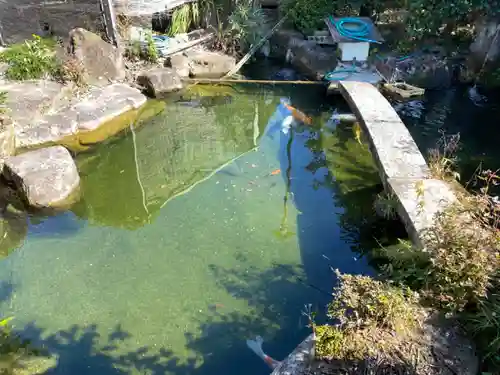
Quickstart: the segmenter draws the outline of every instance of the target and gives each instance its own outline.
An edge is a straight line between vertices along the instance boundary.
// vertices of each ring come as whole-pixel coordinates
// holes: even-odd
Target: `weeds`
[[[374,203],[374,208],[377,213],[387,220],[391,220],[397,218],[397,212],[398,202],[397,198],[394,193],[390,193],[380,192],[376,197]]]
[[[328,307],[328,317],[340,323],[334,326],[329,325],[315,326],[316,344],[316,355],[320,358],[351,360],[361,360],[383,348],[390,351],[391,347],[390,338],[393,332],[400,332],[403,336],[413,330],[418,319],[417,296],[409,290],[395,287],[388,283],[375,280],[369,277],[341,274],[336,270],[341,285],[334,290],[335,297]]]
[[[429,150],[428,162],[432,174],[435,178],[443,180],[448,180],[452,179],[456,180],[460,180],[460,174],[455,170],[457,159],[456,154],[459,149],[460,135],[459,133],[449,136],[442,133],[440,138],[437,143],[436,148]]]
[[[171,25],[169,30],[169,34],[173,36],[180,33],[186,33],[192,25],[198,25],[200,21],[200,17],[199,6],[197,2],[185,4],[175,9],[172,15]]]
[[[68,57],[60,66],[59,76],[62,82],[66,83],[73,82],[77,87],[82,88],[86,87],[88,83],[85,68],[81,61],[73,57]]]
[[[5,73],[7,78],[13,80],[20,80],[39,79],[54,76],[59,69],[59,64],[55,56],[53,49],[56,41],[43,39],[39,36],[33,34],[33,39],[26,41],[22,44],[15,45],[9,48],[0,54],[0,60],[8,64],[8,67]]]
[[[229,18],[229,27],[225,27],[219,16],[219,11],[216,12],[217,20],[217,27],[212,27],[215,35],[212,48],[223,51],[228,54],[235,55],[243,53],[260,40],[265,34],[268,29],[268,22],[266,16],[261,8],[253,7],[252,1],[246,0],[238,3]]]

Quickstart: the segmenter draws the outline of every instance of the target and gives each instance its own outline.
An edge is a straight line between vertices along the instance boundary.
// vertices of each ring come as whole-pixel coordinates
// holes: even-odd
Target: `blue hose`
[[[355,73],[358,71],[354,68],[349,68],[345,69],[340,69],[332,71],[329,72],[325,74],[324,79],[328,81],[339,81],[344,79],[350,76],[350,74]],[[344,74],[346,75],[340,78],[335,78],[334,76],[338,74]]]
[[[343,18],[336,22],[332,16],[330,16],[330,21],[336,28],[339,34],[344,37],[361,41],[380,44],[381,42],[368,38],[370,34],[371,29],[371,25],[365,21],[361,19],[357,18]],[[357,25],[357,29],[348,28],[345,26],[346,24]]]

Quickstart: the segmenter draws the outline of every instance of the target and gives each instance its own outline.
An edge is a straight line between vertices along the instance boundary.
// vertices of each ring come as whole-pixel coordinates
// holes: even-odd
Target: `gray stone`
[[[95,130],[110,120],[132,109],[138,108],[146,102],[146,98],[139,90],[123,84],[116,83],[105,87],[95,87],[91,89],[87,98],[81,102],[53,114],[49,114],[44,116],[37,121],[27,124],[20,123],[15,126],[16,148],[25,148],[39,146],[50,143],[56,143],[68,136],[76,135],[82,132]]]
[[[113,81],[121,80],[125,78],[125,70],[121,51],[103,40],[100,36],[82,28],[76,28],[69,33],[69,45],[68,49],[71,55],[80,61],[89,80],[92,84],[101,85],[106,85]]]
[[[236,61],[234,57],[223,54],[222,53],[205,51],[199,51],[195,52],[191,52],[188,54],[190,70],[190,76],[198,78],[220,78],[226,74],[235,67]]]
[[[433,179],[415,179],[411,178],[405,179],[398,178],[394,179],[389,178],[386,183],[398,199],[398,213],[406,227],[409,236],[414,244],[421,248],[425,248],[427,232],[435,225],[436,217],[457,200],[456,196],[449,184],[441,180]]]
[[[273,34],[270,39],[270,56],[275,58],[282,59],[286,59],[287,54],[288,50],[299,44],[303,43],[305,39],[301,32],[293,30],[280,29]]]
[[[0,173],[3,166],[4,162],[6,158],[14,154],[15,152],[15,138],[14,127],[13,123],[3,123],[0,119]]]
[[[180,76],[176,72],[176,71],[170,68],[153,68],[155,69],[140,73],[137,79],[137,83],[145,88],[148,94],[153,97],[160,97],[165,94],[180,90],[184,87],[183,86]]]
[[[311,362],[314,358],[314,347],[315,341],[314,334],[310,334],[303,342],[301,342],[298,346],[293,352],[274,369],[271,375],[292,375],[305,374]]]
[[[66,104],[65,98],[67,97],[68,93],[62,84],[53,81],[43,80],[34,80],[36,81],[8,82],[0,82],[0,92],[7,92],[7,99],[5,104],[8,109],[8,115],[14,122],[23,126],[28,126],[43,116],[43,114],[55,111]]]
[[[314,42],[304,40],[297,43],[289,48],[288,58],[291,64],[299,71],[307,77],[314,80],[319,80],[323,79],[326,73],[335,69],[337,65],[338,61],[337,55],[334,48],[330,47],[321,47]]]
[[[180,77],[184,78],[189,77],[190,71],[190,61],[189,57],[185,54],[176,54],[165,59],[165,66],[174,69]]]
[[[80,180],[76,166],[71,155],[68,150],[61,146],[51,147],[28,152],[20,155],[9,157],[5,162],[4,175],[7,180],[13,181],[30,206],[41,209],[48,208],[65,208],[73,203],[78,197],[78,191]]]

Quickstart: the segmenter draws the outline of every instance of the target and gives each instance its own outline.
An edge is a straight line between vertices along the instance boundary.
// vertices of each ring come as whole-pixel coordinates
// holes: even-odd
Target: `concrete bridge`
[[[397,197],[399,215],[402,220],[413,243],[421,248],[425,248],[425,230],[433,225],[437,214],[441,212],[457,199],[447,182],[432,178],[429,167],[405,125],[390,104],[373,84],[351,81],[345,81],[339,83],[339,90],[349,104],[366,136],[371,151],[378,168],[380,177],[387,192],[393,193]],[[288,375],[303,374],[313,356],[314,338],[310,335],[273,371],[271,375]]]

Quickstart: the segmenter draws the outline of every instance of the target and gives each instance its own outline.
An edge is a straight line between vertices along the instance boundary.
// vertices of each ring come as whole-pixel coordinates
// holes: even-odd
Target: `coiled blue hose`
[[[343,18],[336,22],[332,16],[330,16],[330,20],[337,30],[340,35],[344,37],[361,41],[380,44],[381,42],[368,38],[370,34],[371,25],[365,21],[361,19],[357,18]],[[349,28],[345,26],[346,24],[357,25],[356,29]]]
[[[349,77],[352,73],[356,73],[358,71],[354,68],[348,68],[344,69],[340,69],[332,71],[329,72],[325,74],[324,79],[328,81],[338,81],[343,80]],[[344,76],[339,78],[340,77],[334,77],[339,74],[344,74]]]

